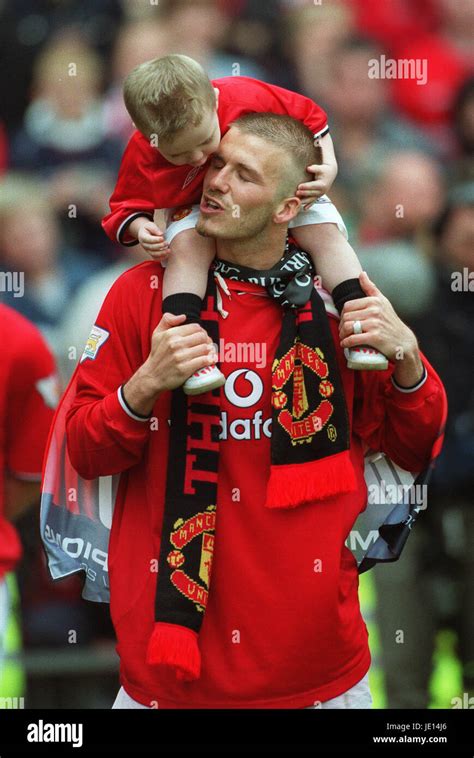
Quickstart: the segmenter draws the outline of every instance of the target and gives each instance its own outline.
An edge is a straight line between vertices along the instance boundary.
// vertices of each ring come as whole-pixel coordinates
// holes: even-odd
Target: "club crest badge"
[[[333,404],[329,400],[334,391],[334,386],[328,377],[329,370],[322,351],[318,348],[313,349],[297,340],[288,352],[279,359],[275,359],[272,367],[273,397],[273,406],[278,411],[277,418],[279,423],[290,437],[292,445],[310,443],[316,434],[326,427],[328,438],[331,442],[335,442],[337,435],[336,429],[333,424],[328,424],[334,410]],[[310,377],[313,382],[319,377],[319,393],[321,400],[316,407],[310,408],[305,382],[305,369],[311,372]],[[292,408],[288,408],[289,400],[288,395],[285,389],[292,381],[293,399]]]
[[[216,505],[210,505],[205,510],[186,520],[178,519],[174,524],[174,528],[170,536],[170,540],[173,547],[166,558],[171,569],[171,581],[177,590],[195,604],[197,611],[204,612],[207,604],[211,573],[214,544],[214,534],[216,515]],[[199,577],[201,583],[189,576],[182,567],[186,561],[186,556],[183,549],[201,537],[199,568]]]
[[[175,222],[181,220],[189,215],[193,210],[191,206],[187,206],[185,207],[181,207],[176,209],[171,215],[171,222]]]

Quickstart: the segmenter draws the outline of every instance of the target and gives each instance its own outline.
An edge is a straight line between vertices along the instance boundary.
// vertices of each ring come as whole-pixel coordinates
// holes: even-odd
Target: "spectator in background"
[[[155,17],[150,19],[131,22],[122,26],[118,35],[112,56],[111,64],[112,78],[105,100],[105,114],[107,133],[113,137],[119,138],[125,147],[134,129],[132,122],[123,102],[123,82],[126,76],[138,65],[148,60],[163,56],[171,52],[168,35],[166,27]]]
[[[19,630],[15,628],[14,605],[16,594],[16,582],[12,573],[21,557],[21,544],[12,522],[39,501],[42,461],[55,406],[59,398],[54,362],[49,350],[35,327],[14,311],[0,302],[0,340],[2,347],[2,357],[0,363],[0,697],[5,698],[22,697],[21,682],[22,676],[19,661],[6,661],[6,655],[19,655]]]
[[[452,145],[452,137],[449,130],[451,111],[458,88],[468,75],[474,71],[474,3],[470,0],[434,0],[435,11],[439,19],[437,32],[429,34],[420,33],[416,39],[401,40],[394,50],[394,57],[402,59],[427,60],[428,76],[426,84],[419,87],[415,78],[400,78],[389,81],[392,100],[395,107],[445,146],[446,153]]]
[[[448,165],[450,179],[452,184],[469,181],[474,181],[474,76],[465,81],[457,94],[453,110],[453,128],[456,141],[456,148],[454,161]]]
[[[159,17],[165,30],[171,52],[178,52],[196,59],[205,69],[211,79],[235,75],[248,76],[265,80],[265,73],[254,61],[241,55],[235,56],[222,52],[230,21],[223,5],[215,0],[167,0],[161,0]]]
[[[382,79],[369,78],[369,61],[380,56],[381,50],[370,41],[356,38],[342,44],[333,58],[328,82],[323,99],[328,111],[339,165],[338,184],[356,197],[363,183],[367,181],[388,151],[413,149],[435,155],[439,152],[435,144],[425,137],[423,133],[410,125],[391,110],[387,90],[387,82]]]
[[[8,163],[8,144],[6,131],[3,124],[0,121],[0,175],[2,175],[6,170]]]
[[[64,246],[56,214],[44,194],[43,185],[31,177],[11,174],[6,176],[0,184],[0,266],[3,271],[20,273],[24,278],[24,291],[21,297],[12,291],[4,293],[4,302],[36,324],[47,339],[53,351],[57,351],[56,329],[73,292],[86,277],[102,265],[101,259],[85,258],[78,252]]]
[[[353,17],[349,7],[345,2],[337,0],[319,5],[295,3],[291,0],[286,0],[287,11],[285,21],[287,32],[287,50],[296,72],[297,83],[296,89],[326,107],[325,94],[333,79],[331,73],[331,65],[340,47],[354,32]]]
[[[23,126],[11,140],[11,166],[17,169],[37,172],[45,181],[52,204],[63,215],[65,231],[69,236],[69,244],[93,253],[100,250],[106,257],[112,253],[100,230],[100,218],[107,208],[107,198],[113,187],[113,177],[121,156],[122,144],[107,135],[101,96],[101,62],[97,55],[77,37],[66,36],[50,43],[35,62],[33,98],[25,114]],[[72,207],[77,216],[74,224],[65,222]]]
[[[402,560],[388,566],[375,566],[374,571],[378,600],[376,609],[382,645],[382,664],[384,669],[389,708],[428,708],[428,689],[436,630],[441,626],[449,626],[457,632],[457,653],[462,665],[462,687],[469,697],[474,695],[474,513],[473,501],[474,475],[474,297],[474,182],[453,188],[435,229],[437,284],[432,304],[415,324],[420,346],[439,374],[447,390],[449,409],[444,446],[433,475],[427,509],[420,517]],[[404,632],[404,644],[398,644],[395,633],[401,628]],[[463,698],[463,691],[456,695]]]
[[[86,39],[88,44],[106,59],[123,17],[123,0],[49,0],[20,0],[16,2],[0,2],[0,102],[2,106],[2,114],[10,132],[18,128],[28,103],[32,83],[33,67],[38,56],[44,47],[56,35],[70,29],[73,35]]]
[[[444,190],[438,166],[432,159],[421,153],[401,151],[387,156],[378,166],[378,176],[360,193],[361,203],[361,214],[358,232],[359,244],[356,248],[362,265],[379,287],[383,287],[394,306],[410,323],[430,305],[434,292],[434,271],[428,256],[427,233],[442,206]]]
[[[387,153],[372,172],[373,181],[365,186],[361,194],[361,215],[359,227],[359,242],[364,243],[382,242],[394,239],[410,239],[419,232],[431,226],[441,209],[443,201],[443,183],[438,164],[422,153],[408,150]]]
[[[294,68],[289,59],[289,50],[286,41],[288,34],[287,21],[284,0],[259,0],[258,4],[251,0],[226,0],[225,7],[230,9],[234,6],[234,15],[228,28],[225,40],[225,48],[235,61],[239,61],[243,58],[253,60],[264,73],[259,78],[288,89],[296,89],[297,85]]]
[[[378,43],[391,56],[400,46],[409,43],[430,32],[435,32],[439,24],[439,16],[437,10],[438,0],[383,0],[346,0],[354,12],[358,31]]]

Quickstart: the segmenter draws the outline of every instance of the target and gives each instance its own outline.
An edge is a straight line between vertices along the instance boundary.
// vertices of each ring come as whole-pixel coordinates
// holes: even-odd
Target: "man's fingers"
[[[212,344],[212,340],[207,333],[199,324],[195,323],[187,324],[183,323],[186,318],[185,314],[176,315],[169,313],[165,313],[153,333],[160,333],[173,328],[173,334],[169,336],[173,343],[176,343],[176,348],[180,345],[182,341],[192,335],[194,336],[193,344],[198,344],[199,340],[208,344]]]
[[[207,366],[212,365],[213,361],[206,355],[192,359],[181,367],[181,369],[188,379],[189,377],[197,371]]]
[[[349,321],[353,323],[358,320],[362,322],[370,318],[380,317],[382,314],[382,308],[376,304],[369,304],[366,308],[358,310],[348,311],[350,310],[343,310],[341,319],[341,323]]]
[[[362,334],[350,335],[341,340],[340,344],[342,348],[349,348],[354,347],[360,345],[367,345],[379,349],[380,336],[369,331]]]
[[[350,320],[345,322],[341,324],[339,331],[340,337],[346,337],[355,334],[353,329],[355,321]],[[362,334],[356,336],[361,336],[365,334],[375,330],[378,324],[377,320],[372,318],[361,321],[361,325],[363,330]]]
[[[172,349],[180,352],[194,347],[195,346],[201,346],[208,350],[212,349],[212,341],[208,334],[202,329],[191,334],[183,336],[179,336],[178,329],[173,332],[172,338],[170,335],[170,342],[169,344]]]
[[[373,307],[381,303],[373,297],[367,297],[365,298],[358,298],[353,300],[347,301],[344,305],[342,313],[343,316],[351,312],[351,319],[352,317],[352,311],[365,311],[369,308]]]
[[[167,312],[163,314],[163,315],[158,325],[153,332],[162,332],[173,327],[183,324],[186,318],[185,314],[175,315]],[[188,325],[191,326],[197,326],[195,325]]]
[[[377,296],[382,294],[378,288],[376,287],[375,283],[371,281],[367,273],[368,272],[363,271],[359,276],[359,280],[362,288],[368,296]]]
[[[216,358],[216,353],[210,344],[204,343],[189,347],[182,347],[175,355],[176,359],[180,365],[186,364],[190,361],[200,356],[204,356],[208,357],[210,362],[214,362]]]

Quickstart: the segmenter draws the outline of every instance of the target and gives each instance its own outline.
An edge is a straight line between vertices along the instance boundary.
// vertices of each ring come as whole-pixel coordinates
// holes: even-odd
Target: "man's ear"
[[[218,108],[219,98],[220,92],[218,88],[214,87],[214,91],[216,99],[215,108],[216,112]]]
[[[279,204],[273,214],[273,222],[277,224],[284,224],[289,223],[292,219],[296,217],[301,207],[301,200],[295,196],[284,198]]]

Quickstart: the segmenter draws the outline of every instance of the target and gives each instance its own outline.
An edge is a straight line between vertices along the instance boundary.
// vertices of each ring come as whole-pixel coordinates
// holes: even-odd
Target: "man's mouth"
[[[213,198],[206,195],[203,195],[200,206],[200,211],[205,214],[210,215],[222,212],[225,210],[222,204],[218,201]]]

